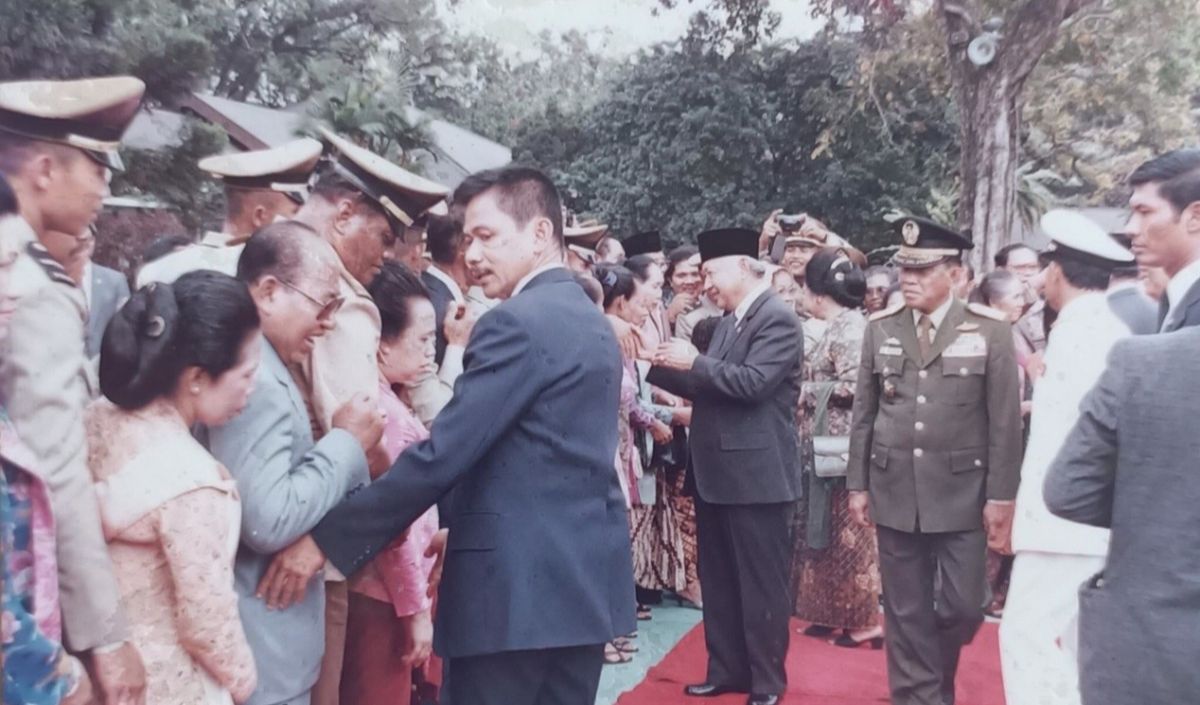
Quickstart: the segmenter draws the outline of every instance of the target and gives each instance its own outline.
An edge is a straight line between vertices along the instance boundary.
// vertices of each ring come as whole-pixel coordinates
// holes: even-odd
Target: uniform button
[[[924,379],[928,377],[928,371],[926,370],[920,370],[918,374],[921,379]]]
[[[890,367],[889,367],[884,366],[883,370],[884,375],[892,373]]]
[[[965,368],[960,368],[960,375],[965,377],[968,373],[968,369],[964,367]]]
[[[980,459],[976,459],[973,464],[977,467],[982,467],[983,463]]]
[[[927,398],[923,395],[918,395],[917,400],[918,404],[924,404],[927,402]]]
[[[925,427],[925,423],[919,421],[915,423],[915,429],[918,431],[922,431]]]
[[[913,451],[915,457],[919,458],[923,457],[924,453],[923,449],[918,448]]]

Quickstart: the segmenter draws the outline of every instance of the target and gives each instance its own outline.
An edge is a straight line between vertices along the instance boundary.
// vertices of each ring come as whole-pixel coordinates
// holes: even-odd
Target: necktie
[[[927,315],[922,315],[919,320],[917,328],[919,346],[923,362],[928,360],[930,356],[932,345],[932,335],[934,328],[931,318]]]

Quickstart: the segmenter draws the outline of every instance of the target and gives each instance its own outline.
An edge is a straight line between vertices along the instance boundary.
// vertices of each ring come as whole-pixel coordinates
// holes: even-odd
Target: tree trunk
[[[992,63],[978,68],[966,56],[967,42],[982,31],[978,21],[981,11],[976,0],[935,0],[935,10],[942,18],[960,121],[961,148],[959,173],[960,185],[957,219],[958,228],[969,232],[976,246],[970,256],[978,271],[989,268],[996,252],[1013,240],[1018,184],[1015,176],[1019,163],[1022,92],[1029,74],[1056,39],[1062,22],[1095,0],[1027,0],[1005,17],[998,50]]]

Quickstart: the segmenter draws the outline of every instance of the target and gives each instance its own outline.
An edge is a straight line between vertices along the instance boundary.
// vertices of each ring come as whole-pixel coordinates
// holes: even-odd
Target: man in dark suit
[[[466,303],[465,294],[469,287],[469,274],[465,260],[465,237],[460,223],[447,216],[430,216],[427,228],[427,246],[431,259],[431,265],[419,275],[430,294],[438,323],[436,334],[435,362],[440,366],[443,362],[447,341],[443,324],[452,306]]]
[[[709,659],[706,682],[685,688],[689,696],[707,697],[729,692],[750,692],[750,705],[774,705],[786,690],[785,667],[791,599],[788,583],[791,553],[790,526],[795,501],[801,496],[799,452],[795,425],[803,344],[800,320],[792,308],[774,296],[762,262],[757,261],[758,233],[750,230],[717,230],[704,232],[698,238],[706,289],[716,292],[716,304],[726,313],[705,356],[682,339],[666,343],[656,351],[648,382],[695,402],[690,437],[690,478],[696,499],[700,581],[704,597],[704,627]]]
[[[1078,648],[1083,705],[1130,705],[1195,702],[1200,689],[1200,640],[1200,545],[1195,538],[1200,535],[1200,480],[1195,460],[1200,454],[1200,439],[1194,428],[1200,408],[1200,330],[1188,329],[1172,335],[1133,337],[1117,343],[1110,355],[1107,369],[1081,406],[1081,416],[1049,469],[1043,490],[1048,510],[1067,520],[1112,529],[1104,572],[1081,586]]]
[[[312,533],[307,562],[318,565],[324,554],[348,576],[360,569],[451,488],[448,549],[439,596],[434,648],[448,660],[447,691],[450,705],[577,705],[595,701],[605,642],[635,629],[631,549],[624,500],[613,465],[617,443],[617,414],[622,367],[612,328],[564,267],[560,197],[548,178],[533,169],[508,168],[474,174],[458,187],[453,201],[464,210],[467,264],[488,297],[508,299],[476,323],[453,398],[433,423],[429,440],[410,447],[381,479],[335,508]]]
[[[1160,308],[1158,329],[1162,332],[1171,332],[1187,326],[1200,325],[1200,149],[1181,149],[1166,153],[1139,166],[1127,179],[1133,190],[1129,202],[1131,215],[1126,227],[1132,239],[1132,249],[1141,267],[1161,267],[1170,278]]]
[[[965,237],[932,221],[910,217],[895,222],[903,243],[896,255],[905,302],[872,315],[865,334],[855,397],[847,478],[851,514],[864,526],[876,524],[884,602],[889,680],[892,705],[954,705],[955,678],[961,647],[971,640],[983,620],[986,546],[999,551],[1007,547],[1022,455],[1018,376],[1011,328],[1002,313],[976,304],[965,305],[951,293],[960,276],[962,253],[973,246]]]
[[[130,295],[129,285],[124,275],[116,270],[89,262],[85,266],[83,287],[88,306],[88,316],[86,336],[86,353],[90,359],[98,356],[103,335],[108,323]]]

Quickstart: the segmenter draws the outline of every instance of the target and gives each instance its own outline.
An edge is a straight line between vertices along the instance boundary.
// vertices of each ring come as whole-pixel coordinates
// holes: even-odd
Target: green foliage
[[[223,151],[227,143],[226,135],[221,128],[197,121],[188,122],[179,147],[167,150],[124,150],[124,158],[127,170],[114,178],[112,189],[115,195],[150,195],[177,208],[183,223],[191,230],[220,226],[223,215],[223,199],[221,187],[196,166],[201,158]]]
[[[413,150],[429,148],[430,140],[424,124],[410,120],[405,109],[406,102],[389,94],[389,88],[376,82],[350,80],[339,90],[331,92],[318,101],[313,117],[332,128],[335,132],[376,153],[406,165]]]
[[[880,216],[890,207],[921,211],[957,156],[954,149],[955,129],[947,97],[933,94],[900,60],[877,75],[878,102],[864,103],[859,52],[852,41],[823,41],[734,53],[696,52],[685,46],[654,48],[633,59],[611,79],[608,96],[580,112],[565,114],[557,104],[524,127],[514,147],[515,160],[547,167],[565,191],[570,208],[602,218],[622,234],[657,227],[674,243],[689,241],[702,229],[736,225],[756,227],[773,208],[809,212],[865,248],[885,242],[887,229]]]

